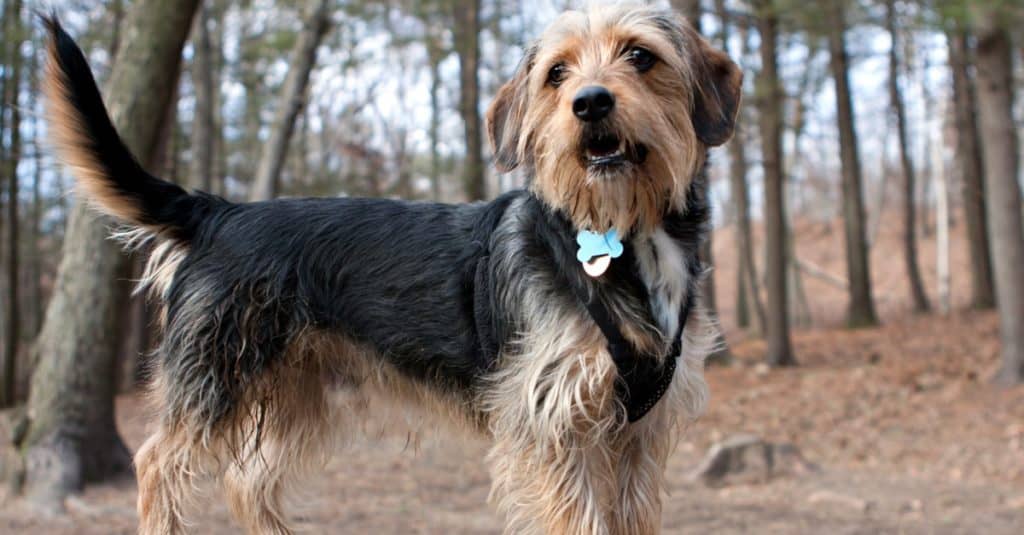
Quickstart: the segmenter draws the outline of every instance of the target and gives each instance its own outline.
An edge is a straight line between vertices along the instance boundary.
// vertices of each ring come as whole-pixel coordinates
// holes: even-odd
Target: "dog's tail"
[[[47,121],[59,158],[73,169],[79,194],[101,211],[127,223],[184,241],[191,239],[199,224],[217,199],[207,195],[191,195],[179,186],[154,176],[144,169],[125,145],[112,123],[88,64],[80,48],[64,30],[55,15],[41,17],[49,35],[43,88],[47,101]]]

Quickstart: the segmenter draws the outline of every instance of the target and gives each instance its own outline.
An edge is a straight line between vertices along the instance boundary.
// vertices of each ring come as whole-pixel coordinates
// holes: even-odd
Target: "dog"
[[[485,203],[451,204],[356,198],[286,199],[239,204],[202,192],[190,192],[148,173],[127,150],[112,125],[83,54],[54,17],[47,21],[50,35],[44,81],[48,118],[58,155],[75,173],[79,196],[130,227],[120,238],[151,251],[139,287],[159,303],[163,336],[148,369],[157,427],[135,456],[140,534],[180,533],[188,527],[186,512],[202,479],[220,480],[235,518],[251,533],[292,533],[282,502],[292,486],[324,463],[337,439],[353,433],[381,407],[418,407],[489,441],[486,462],[493,478],[490,501],[507,517],[507,533],[642,535],[659,533],[665,465],[680,430],[701,412],[706,396],[702,362],[713,342],[716,327],[700,305],[699,284],[705,269],[697,253],[709,229],[705,170],[708,151],[731,138],[741,95],[742,73],[727,55],[713,48],[677,13],[648,6],[611,5],[562,14],[527,51],[513,78],[501,87],[486,114],[485,125],[498,171],[522,170],[529,185]]]

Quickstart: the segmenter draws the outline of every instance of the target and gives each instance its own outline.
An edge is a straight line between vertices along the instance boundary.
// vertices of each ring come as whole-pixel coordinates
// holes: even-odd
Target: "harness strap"
[[[625,407],[628,421],[632,423],[641,419],[658,403],[670,386],[677,366],[677,360],[682,348],[682,339],[686,323],[693,305],[693,296],[688,294],[680,310],[679,326],[670,349],[661,362],[648,355],[639,354],[632,344],[627,341],[613,320],[607,308],[595,297],[589,300],[583,298],[580,291],[573,286],[578,298],[585,303],[587,310],[606,338],[609,352],[618,371],[619,379],[616,383],[617,394]]]
[[[659,402],[671,385],[677,366],[677,359],[682,349],[684,329],[695,302],[693,292],[688,292],[681,307],[677,331],[667,355],[662,359],[640,353],[622,334],[608,309],[596,296],[588,297],[587,292],[564,274],[560,274],[562,282],[567,283],[580,302],[586,306],[589,314],[606,338],[608,350],[618,371],[619,379],[616,383],[616,393],[625,408],[628,421],[632,423],[641,419]],[[496,360],[505,335],[494,315],[497,305],[490,291],[489,241],[486,237],[492,234],[515,195],[505,194],[489,222],[481,226],[486,233],[479,241],[481,248],[476,263],[467,274],[467,284],[472,285],[473,319],[482,358],[482,367],[486,369]],[[618,269],[626,269],[621,274],[641,291],[647,290],[632,270],[624,267],[633,264],[627,244],[626,256],[618,262]],[[548,243],[553,250],[561,246],[557,243]]]

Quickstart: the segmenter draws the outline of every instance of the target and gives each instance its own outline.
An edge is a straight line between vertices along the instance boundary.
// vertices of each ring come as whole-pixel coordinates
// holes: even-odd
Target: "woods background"
[[[1024,217],[1021,210],[1020,128],[1024,117],[1024,4],[1019,0],[683,0],[671,2],[746,71],[745,103],[736,139],[712,155],[709,169],[716,230],[706,256],[714,268],[704,291],[724,326],[723,349],[711,359],[711,411],[690,433],[673,461],[666,529],[820,531],[826,527],[867,526],[880,530],[1017,532],[1024,524],[1024,293]],[[113,223],[83,208],[71,192],[72,177],[51,157],[40,95],[43,30],[31,11],[54,9],[87,52],[119,130],[139,159],[168,180],[240,201],[286,196],[385,196],[451,202],[487,199],[524,184],[521,174],[495,175],[482,132],[482,110],[515,68],[525,45],[571,2],[488,0],[371,1],[367,0],[71,0],[46,2],[3,0],[0,46],[0,177],[2,184],[0,404],[2,408],[0,473],[8,484],[0,525],[16,531],[131,532],[133,485],[117,479],[130,471],[129,455],[144,427],[139,363],[157,335],[146,300],[129,294],[141,264],[106,238]],[[304,519],[314,531],[343,532],[498,532],[501,524],[484,505],[487,482],[483,468],[444,448],[403,455],[355,446],[359,467],[332,463],[327,472],[330,499]],[[733,447],[744,460],[720,475],[694,471],[706,447]],[[227,525],[227,511],[211,509],[207,525]],[[30,512],[39,507],[58,515],[44,518]]]

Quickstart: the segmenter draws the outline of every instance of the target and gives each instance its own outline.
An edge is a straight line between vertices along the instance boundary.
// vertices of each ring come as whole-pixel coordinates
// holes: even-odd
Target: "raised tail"
[[[79,194],[101,211],[123,221],[185,242],[192,238],[199,223],[216,203],[225,202],[204,194],[191,195],[179,186],[156,177],[145,170],[124,144],[112,123],[86,59],[80,48],[64,30],[55,15],[42,17],[49,34],[43,88],[47,102],[46,110],[49,129],[60,159],[73,169]]]

